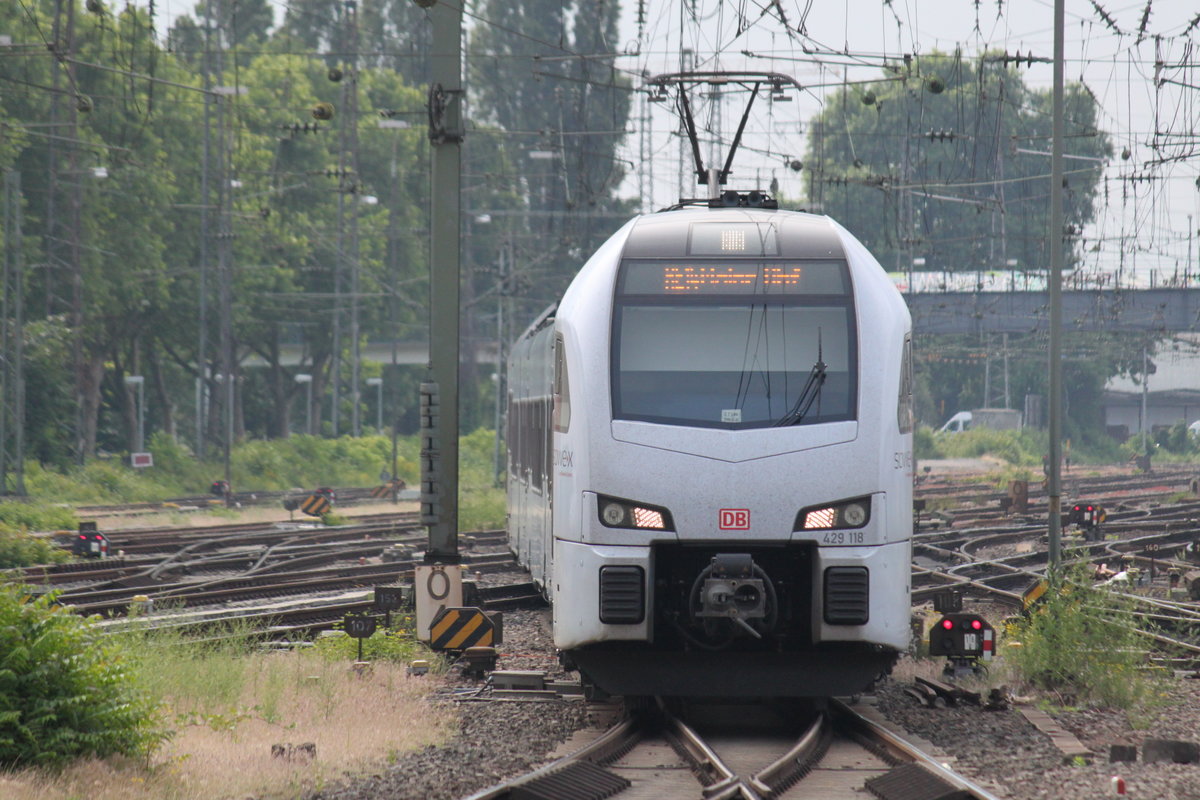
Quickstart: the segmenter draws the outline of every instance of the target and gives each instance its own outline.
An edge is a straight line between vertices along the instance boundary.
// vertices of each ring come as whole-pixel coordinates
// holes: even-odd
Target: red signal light
[[[1089,512],[1091,512],[1094,510],[1092,506],[1089,505],[1086,510]]]
[[[952,630],[954,626],[953,620],[948,619],[942,619],[941,626],[946,630]]]
[[[978,619],[973,619],[970,624],[972,629],[977,631],[982,629],[982,622]]]

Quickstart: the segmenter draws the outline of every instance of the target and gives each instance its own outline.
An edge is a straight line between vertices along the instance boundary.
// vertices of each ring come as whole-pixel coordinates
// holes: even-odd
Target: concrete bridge
[[[1062,291],[1063,331],[1139,331],[1167,333],[1200,331],[1200,288],[1157,288],[1153,289],[1101,289]],[[918,334],[989,333],[1029,333],[1049,330],[1048,292],[1044,291],[994,291],[976,292],[951,291],[906,293],[905,297],[913,317],[914,332]]]

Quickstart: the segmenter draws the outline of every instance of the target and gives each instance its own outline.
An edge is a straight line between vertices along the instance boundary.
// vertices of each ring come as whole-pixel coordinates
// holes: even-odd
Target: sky
[[[802,175],[784,167],[792,159],[803,159],[807,127],[830,93],[843,91],[843,83],[878,79],[884,60],[960,49],[968,57],[985,50],[1053,57],[1053,0],[644,0],[621,0],[621,38],[608,49],[621,54],[614,62],[639,89],[647,76],[691,69],[766,71],[788,74],[805,88],[788,103],[757,104],[734,166],[733,188],[768,188],[773,178],[786,198],[804,198]],[[1084,268],[1090,275],[1118,276],[1124,285],[1159,283],[1185,270],[1200,277],[1200,62],[1192,42],[1200,43],[1200,7],[1190,0],[1065,0],[1065,80],[1083,81],[1101,103],[1100,126],[1111,136],[1116,155],[1105,167],[1097,219],[1083,234],[1089,243]],[[645,113],[636,101],[622,158],[627,162],[628,176],[620,191],[626,197],[640,197],[647,212],[707,191],[694,183],[690,154],[680,149],[679,124],[671,103],[650,104]],[[697,108],[699,124],[720,135],[706,134],[705,159],[722,158],[741,114],[743,99],[730,99]],[[1053,78],[1049,64],[1036,63],[1020,69],[1027,86],[1049,91]],[[157,9],[167,20],[191,10],[196,0],[156,0]],[[288,0],[271,0],[280,19]]]
[[[807,0],[645,0],[644,21],[639,23],[637,0],[624,0],[620,67],[635,75],[680,71],[680,51],[695,52],[695,69],[771,71],[790,75],[807,88],[789,104],[776,103],[750,124],[736,165],[743,188],[765,188],[774,177],[787,198],[803,197],[802,175],[785,168],[785,161],[803,154],[807,126],[830,92],[843,92],[843,83],[879,78],[883,59],[959,50],[968,56],[987,50],[1053,57],[1053,0],[844,0],[836,3]],[[1200,63],[1191,41],[1200,42],[1200,6],[1176,0],[1116,4],[1113,0],[1066,0],[1064,33],[1065,77],[1068,82],[1082,80],[1100,101],[1100,126],[1111,136],[1116,155],[1103,169],[1108,191],[1095,223],[1083,233],[1089,244],[1084,267],[1090,274],[1120,275],[1123,285],[1159,283],[1191,264],[1191,273],[1200,275],[1200,200],[1200,148]],[[681,173],[676,122],[669,103],[651,104],[650,135],[644,143],[641,134],[629,137],[626,159],[641,167],[626,185],[644,196],[650,209],[668,204],[679,195]],[[1020,71],[1028,87],[1049,91],[1054,80],[1051,65],[1037,63]],[[726,101],[720,115],[721,139],[729,142],[744,101]],[[1168,134],[1173,145],[1153,149],[1154,131]],[[693,197],[705,191],[689,179],[686,188]],[[643,119],[633,119],[632,129],[645,130]],[[1191,23],[1190,39],[1182,36]]]

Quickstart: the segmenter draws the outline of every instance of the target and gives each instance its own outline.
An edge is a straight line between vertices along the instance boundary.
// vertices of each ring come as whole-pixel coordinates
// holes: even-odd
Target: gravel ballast
[[[929,741],[956,759],[952,767],[999,797],[1009,800],[1091,800],[1112,795],[1112,777],[1119,776],[1125,781],[1127,797],[1148,800],[1200,800],[1200,764],[1144,763],[1141,758],[1141,747],[1146,739],[1175,739],[1200,743],[1200,680],[1176,679],[1164,684],[1167,694],[1159,712],[1131,720],[1125,712],[1102,709],[1049,710],[1055,721],[1093,752],[1092,763],[1066,763],[1052,741],[1024,718],[1017,709],[993,712],[972,705],[929,710],[904,693],[901,681],[892,681],[879,689],[876,702],[883,715],[898,726]],[[1137,745],[1137,762],[1109,763],[1109,751],[1113,745]]]
[[[1095,709],[1049,710],[1055,720],[1094,753],[1093,763],[1065,763],[1049,737],[1037,730],[1016,708],[991,712],[971,705],[938,709],[926,708],[904,692],[914,671],[933,676],[939,668],[931,663],[897,669],[897,677],[881,685],[875,695],[863,699],[894,724],[929,742],[952,759],[951,767],[1004,800],[1091,800],[1112,795],[1112,776],[1124,778],[1128,797],[1144,800],[1200,800],[1200,764],[1142,763],[1141,746],[1146,739],[1159,738],[1200,742],[1200,681],[1179,678],[1168,682],[1160,711],[1132,719],[1124,712]],[[472,698],[478,683],[451,676],[429,702],[454,704],[461,718],[459,735],[445,745],[404,755],[370,775],[349,776],[341,783],[307,795],[304,800],[399,800],[435,798],[462,798],[544,763],[552,752],[575,731],[589,724],[586,705],[579,700],[523,701],[486,701]],[[498,669],[546,671],[551,678],[573,679],[559,671],[549,635],[549,611],[515,611],[504,614],[504,637]],[[1136,763],[1108,763],[1109,749],[1112,744],[1137,745],[1139,755]]]
[[[307,795],[305,800],[425,800],[462,798],[536,767],[572,733],[588,724],[586,704],[580,700],[512,701],[487,701],[474,698],[477,681],[465,681],[452,672],[443,691],[431,697],[431,702],[453,704],[460,716],[459,734],[446,745],[403,755],[374,774],[347,778],[342,784]],[[504,613],[499,669],[545,671],[551,678],[570,679],[559,670],[550,635],[548,611],[512,611]]]

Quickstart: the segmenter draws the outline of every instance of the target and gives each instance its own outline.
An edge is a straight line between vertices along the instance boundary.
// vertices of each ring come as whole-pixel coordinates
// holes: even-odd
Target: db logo
[[[750,530],[750,513],[749,509],[721,509],[719,512],[719,528],[722,530]]]

